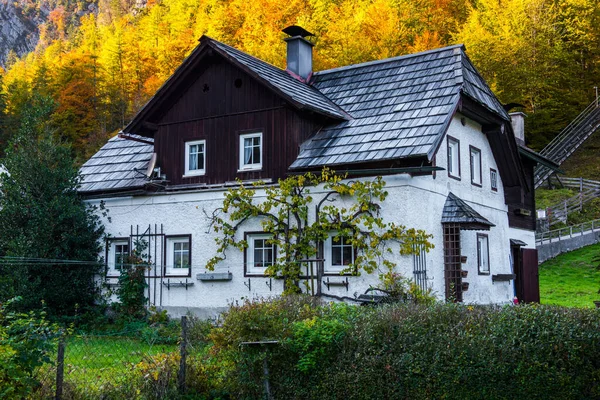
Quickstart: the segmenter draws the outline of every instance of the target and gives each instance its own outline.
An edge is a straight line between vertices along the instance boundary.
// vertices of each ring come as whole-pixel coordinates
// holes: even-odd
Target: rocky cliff
[[[39,34],[38,25],[44,22],[43,14],[30,19],[24,16],[22,8],[16,3],[9,0],[0,0],[0,66],[4,66],[7,60],[9,54],[12,50],[19,56],[31,51],[34,49],[39,38]]]

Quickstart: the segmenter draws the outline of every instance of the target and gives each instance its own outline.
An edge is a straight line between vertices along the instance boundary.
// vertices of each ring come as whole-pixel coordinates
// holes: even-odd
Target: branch
[[[317,205],[316,209],[317,217],[317,219],[320,212],[320,209],[322,205],[325,201],[329,201],[331,202],[335,201],[332,199],[328,199],[330,195],[336,194],[340,194],[339,193],[335,191],[331,191],[326,194],[326,195]]]

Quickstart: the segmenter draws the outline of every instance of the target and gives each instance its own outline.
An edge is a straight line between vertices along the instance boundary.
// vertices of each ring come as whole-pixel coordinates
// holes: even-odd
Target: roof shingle
[[[145,171],[154,151],[153,145],[114,136],[101,149],[80,168],[82,180],[79,191],[83,193],[120,189],[128,189],[141,188],[146,181],[143,173],[137,171]],[[134,135],[128,135],[147,141],[152,141],[152,139],[138,137]]]
[[[457,196],[450,192],[447,198],[443,210],[441,223],[454,223],[466,226],[471,229],[476,229],[487,230],[495,225],[479,214],[470,206]]]
[[[466,56],[462,44],[420,53],[318,72],[314,75],[313,86],[350,114],[354,119],[324,128],[304,145],[297,159],[292,165],[291,169],[303,169],[325,166],[421,156],[431,159],[451,120],[461,95],[466,95],[507,121],[508,115]],[[365,145],[373,143],[380,150],[391,150],[373,155],[365,150]],[[360,145],[351,149],[346,146],[347,142]]]

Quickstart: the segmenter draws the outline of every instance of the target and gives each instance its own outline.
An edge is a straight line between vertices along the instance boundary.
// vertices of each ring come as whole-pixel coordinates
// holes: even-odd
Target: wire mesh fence
[[[97,334],[64,334],[57,343],[48,363],[38,368],[34,377],[38,383],[30,399],[100,399],[175,398],[186,392],[186,360],[188,352],[197,351],[198,347],[187,339],[188,324],[187,317],[182,317],[181,322],[173,325],[177,330],[177,336],[173,338],[173,328],[169,335],[157,334],[155,329],[145,326],[134,330]]]

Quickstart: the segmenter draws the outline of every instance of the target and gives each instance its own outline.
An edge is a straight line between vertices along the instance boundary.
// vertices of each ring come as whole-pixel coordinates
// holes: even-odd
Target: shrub
[[[211,333],[215,343],[208,356],[220,363],[223,389],[241,400],[262,397],[263,359],[267,359],[272,390],[276,398],[295,399],[339,398],[356,399],[388,398],[393,399],[456,399],[475,398],[498,399],[600,399],[600,314],[596,310],[574,309],[533,305],[499,307],[452,304],[417,305],[411,304],[389,305],[378,308],[320,304],[309,298],[279,299],[265,303],[249,302],[233,307],[225,316],[222,326]],[[241,341],[278,340],[278,344],[267,348],[240,346]]]
[[[177,392],[177,373],[179,368],[180,356],[177,352],[170,353],[152,356],[148,356],[134,367],[135,381],[135,386],[138,390],[139,397],[146,399],[162,399],[175,397]]]
[[[127,257],[127,262],[122,266],[118,280],[119,283],[116,294],[120,302],[116,304],[116,308],[119,313],[120,318],[128,320],[138,320],[147,318],[145,290],[147,286],[145,275],[148,268],[148,264],[144,259],[146,256],[145,252],[148,245],[146,241],[138,240],[135,244],[132,254]]]
[[[16,399],[25,397],[40,384],[34,375],[35,370],[46,363],[51,363],[50,355],[56,345],[59,332],[58,326],[47,322],[45,312],[16,313],[10,310],[11,306],[18,302],[19,297],[4,304],[0,304],[0,398]]]

